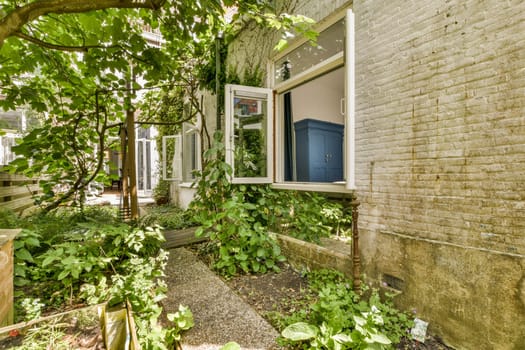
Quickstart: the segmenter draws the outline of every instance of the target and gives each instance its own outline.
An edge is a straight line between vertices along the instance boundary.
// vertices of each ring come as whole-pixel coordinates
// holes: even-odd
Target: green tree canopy
[[[4,0],[0,0],[0,106],[5,110],[14,110],[24,105],[41,114],[41,126],[33,130],[15,150],[21,157],[12,164],[11,168],[30,176],[40,175],[44,177],[45,200],[52,200],[52,209],[96,178],[103,165],[102,153],[108,146],[108,136],[117,133],[119,124],[124,120],[124,111],[132,107],[132,101],[138,93],[161,86],[165,94],[175,85],[188,84],[194,92],[195,67],[202,64],[211,57],[210,52],[217,34],[232,29],[225,23],[224,14],[228,6],[237,8],[236,18],[255,18],[257,22],[282,30],[296,25],[300,30],[303,17],[275,16],[264,1],[254,0]],[[71,189],[56,198],[55,188],[65,182]]]

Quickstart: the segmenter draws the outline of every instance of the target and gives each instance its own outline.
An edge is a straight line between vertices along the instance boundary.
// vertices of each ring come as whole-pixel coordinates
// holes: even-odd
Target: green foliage
[[[165,296],[166,286],[163,280],[168,254],[159,247],[165,239],[157,227],[136,227],[119,223],[115,217],[110,217],[101,207],[83,212],[62,212],[60,216],[64,227],[59,227],[59,219],[56,213],[31,217],[24,221],[26,227],[15,241],[15,281],[17,286],[16,299],[18,318],[29,318],[64,304],[84,303],[93,304],[106,302],[110,305],[129,303],[134,311],[138,335],[143,349],[169,349],[182,330],[192,326],[191,312],[183,307],[178,313],[168,316],[173,325],[166,328],[160,326],[159,318],[163,308],[158,304]],[[47,218],[48,226],[42,225]]]
[[[250,186],[250,191],[246,196],[256,207],[252,215],[271,230],[275,232],[289,235],[296,238],[311,242],[318,242],[321,237],[327,237],[331,235],[350,235],[351,215],[343,207],[341,203],[330,201],[322,195],[314,192],[303,192],[287,190],[275,190],[268,186],[264,186]]]
[[[25,315],[25,317],[24,321],[30,321],[30,320],[39,318],[41,316],[42,310],[45,305],[45,304],[41,303],[39,298],[35,298],[37,299],[29,298],[24,298],[19,304]]]
[[[170,182],[160,179],[156,186],[153,190],[153,198],[158,205],[163,205],[169,203],[170,199]]]
[[[181,229],[190,227],[196,225],[191,211],[187,211],[173,205],[163,205],[157,206],[148,207],[147,212],[144,216],[141,216],[140,221],[141,226],[150,226],[156,224],[160,226],[164,229]]]
[[[401,339],[413,325],[405,313],[400,312],[393,307],[392,300],[382,301],[377,291],[372,291],[370,298],[366,301],[352,290],[352,283],[344,277],[341,273],[330,270],[311,271],[308,276],[310,289],[317,293],[317,300],[305,308],[288,317],[284,317],[281,321],[283,343],[299,343],[314,349],[392,349],[394,344],[399,343]]]
[[[0,228],[9,229],[21,228],[20,227],[20,220],[17,214],[14,212],[10,210],[1,209],[0,212]]]
[[[277,243],[267,233],[267,229],[250,214],[257,208],[246,199],[246,186],[234,186],[229,181],[232,171],[230,167],[223,161],[224,147],[221,141],[223,136],[217,132],[214,137],[214,146],[205,152],[206,165],[199,177],[196,196],[190,208],[194,214],[195,220],[201,225],[195,234],[209,236],[211,240],[214,260],[214,267],[222,274],[231,276],[241,271],[247,273],[251,272],[263,273],[269,270],[279,271],[278,263],[285,260]]]

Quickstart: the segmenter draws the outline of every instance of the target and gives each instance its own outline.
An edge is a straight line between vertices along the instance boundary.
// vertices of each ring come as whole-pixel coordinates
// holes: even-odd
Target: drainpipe
[[[358,219],[359,211],[358,213],[360,202],[354,197],[350,205],[352,209],[352,245],[353,281],[353,285],[354,291],[360,293],[361,283],[361,278],[360,274],[361,266],[360,262],[359,245]]]
[[[221,66],[220,49],[223,32],[219,32],[216,38],[215,43],[216,67],[215,79],[216,109],[216,130],[221,130],[221,121],[220,100],[221,99],[220,92],[220,80]]]

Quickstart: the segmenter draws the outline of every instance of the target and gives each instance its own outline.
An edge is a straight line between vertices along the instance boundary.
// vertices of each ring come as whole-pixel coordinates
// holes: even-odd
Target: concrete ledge
[[[325,247],[317,244],[303,241],[289,236],[278,234],[274,234],[282,250],[282,253],[287,257],[288,261],[294,268],[299,269],[306,268],[312,270],[316,269],[329,268],[334,269],[343,273],[350,278],[352,277],[352,259],[350,246],[342,242],[338,242],[343,249],[337,249]],[[343,253],[345,249],[349,253]]]

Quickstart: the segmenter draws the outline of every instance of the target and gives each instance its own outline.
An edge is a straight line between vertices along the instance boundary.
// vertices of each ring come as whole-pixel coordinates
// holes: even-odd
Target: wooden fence
[[[6,209],[21,213],[25,210],[34,206],[33,196],[39,192],[38,180],[30,179],[24,176],[11,174],[0,172],[0,210]]]

